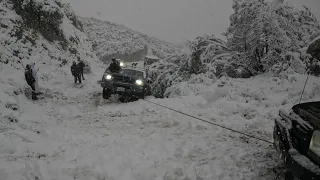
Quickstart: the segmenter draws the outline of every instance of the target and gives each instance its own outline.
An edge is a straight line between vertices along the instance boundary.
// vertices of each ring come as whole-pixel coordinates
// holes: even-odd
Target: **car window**
[[[144,77],[144,73],[141,71],[134,70],[130,69],[124,69],[120,71],[120,73],[125,75],[128,76],[132,76],[142,78]]]

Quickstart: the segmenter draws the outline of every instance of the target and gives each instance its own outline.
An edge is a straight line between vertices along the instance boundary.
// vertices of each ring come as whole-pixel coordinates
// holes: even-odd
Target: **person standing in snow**
[[[74,81],[76,84],[78,80],[80,84],[81,82],[81,76],[79,71],[79,67],[76,63],[75,61],[74,61],[71,67],[71,72],[74,77]]]
[[[120,63],[117,61],[115,57],[113,57],[108,69],[109,69],[110,72],[115,73],[119,72],[121,69]]]
[[[83,80],[86,80],[84,78],[84,74],[83,73],[85,65],[83,61],[81,60],[80,59],[78,64],[79,68],[80,78],[82,77]]]
[[[37,93],[36,95],[35,83],[36,81],[33,75],[33,73],[30,65],[29,64],[26,66],[25,73],[25,78],[27,82],[27,84],[31,87],[32,91],[32,100],[38,100],[37,96],[36,98]]]
[[[32,74],[35,80],[34,87],[35,85],[35,93],[37,93],[38,95],[39,91],[39,87],[37,74],[39,70],[39,67],[37,70],[35,67],[35,63],[33,63],[32,62],[31,67]]]

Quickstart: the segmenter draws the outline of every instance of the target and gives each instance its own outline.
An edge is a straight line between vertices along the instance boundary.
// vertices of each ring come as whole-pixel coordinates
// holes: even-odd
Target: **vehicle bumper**
[[[299,179],[308,180],[313,180],[320,179],[320,170],[319,166],[310,161],[307,157],[301,154],[296,150],[295,149],[291,149],[287,155],[286,164],[288,171],[290,171],[293,176]]]
[[[129,95],[142,95],[140,94],[144,93],[144,88],[143,86],[139,86],[134,84],[120,83],[111,82],[103,81],[102,83],[101,81],[101,86],[110,90],[112,94]],[[118,87],[123,88],[124,88],[124,91],[119,91]]]
[[[294,177],[299,179],[308,180],[313,180],[320,179],[320,167],[316,164],[315,164],[307,157],[301,154],[295,149],[294,148],[289,146],[287,142],[288,140],[283,138],[284,133],[281,128],[276,121],[276,124],[274,128],[273,136],[274,140],[274,145],[276,149],[280,154],[280,157],[284,160],[287,171]]]

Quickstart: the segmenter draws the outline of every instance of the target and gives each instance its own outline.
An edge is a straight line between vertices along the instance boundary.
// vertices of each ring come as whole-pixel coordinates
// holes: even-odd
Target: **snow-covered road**
[[[86,81],[84,88],[77,88],[72,85],[72,80],[61,85],[56,89],[43,89],[47,98],[33,103],[20,96],[19,102],[22,115],[19,123],[12,124],[1,130],[0,158],[1,158],[0,176],[2,180],[21,179],[33,180],[37,179],[78,180],[134,180],[209,179],[225,180],[230,179],[274,179],[281,164],[277,160],[277,155],[271,144],[245,137],[160,107],[149,103],[143,100],[127,103],[120,103],[114,98],[110,100],[104,100],[101,96],[101,89],[94,78]],[[208,92],[203,95],[164,99],[155,99],[148,96],[148,100],[159,103],[186,113],[272,141],[273,118],[277,115],[277,111],[279,107],[291,106],[291,102],[282,102],[293,94],[284,93],[294,86],[284,84],[274,88],[278,82],[269,78],[255,78],[250,81],[238,80],[232,80],[223,87],[210,87]]]

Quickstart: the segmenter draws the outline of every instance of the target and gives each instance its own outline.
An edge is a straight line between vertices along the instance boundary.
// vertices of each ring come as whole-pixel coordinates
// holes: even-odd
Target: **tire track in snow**
[[[261,163],[256,164],[257,161],[265,161],[265,152],[252,151],[252,147],[269,148],[255,143],[247,144],[239,140],[237,136],[231,135],[213,127],[209,127],[203,123],[199,123],[170,111],[151,106],[143,101],[121,104],[115,102],[103,100],[98,91],[92,90],[80,89],[71,97],[53,102],[52,107],[47,107],[53,115],[60,119],[61,125],[66,127],[66,140],[73,144],[74,148],[66,153],[71,156],[67,161],[74,167],[68,173],[76,178],[95,177],[102,176],[100,172],[92,173],[98,167],[109,167],[105,174],[116,179],[130,178],[161,179],[167,171],[166,179],[175,178],[195,179],[196,176],[208,179],[215,177],[221,179],[257,179],[255,178],[270,179],[273,175],[266,175],[266,170],[254,170],[253,165],[259,169],[268,168]],[[71,106],[68,112],[79,111],[73,115],[67,118],[66,113],[61,112],[58,107]],[[162,100],[169,103],[175,99]],[[194,171],[196,166],[197,175]]]

